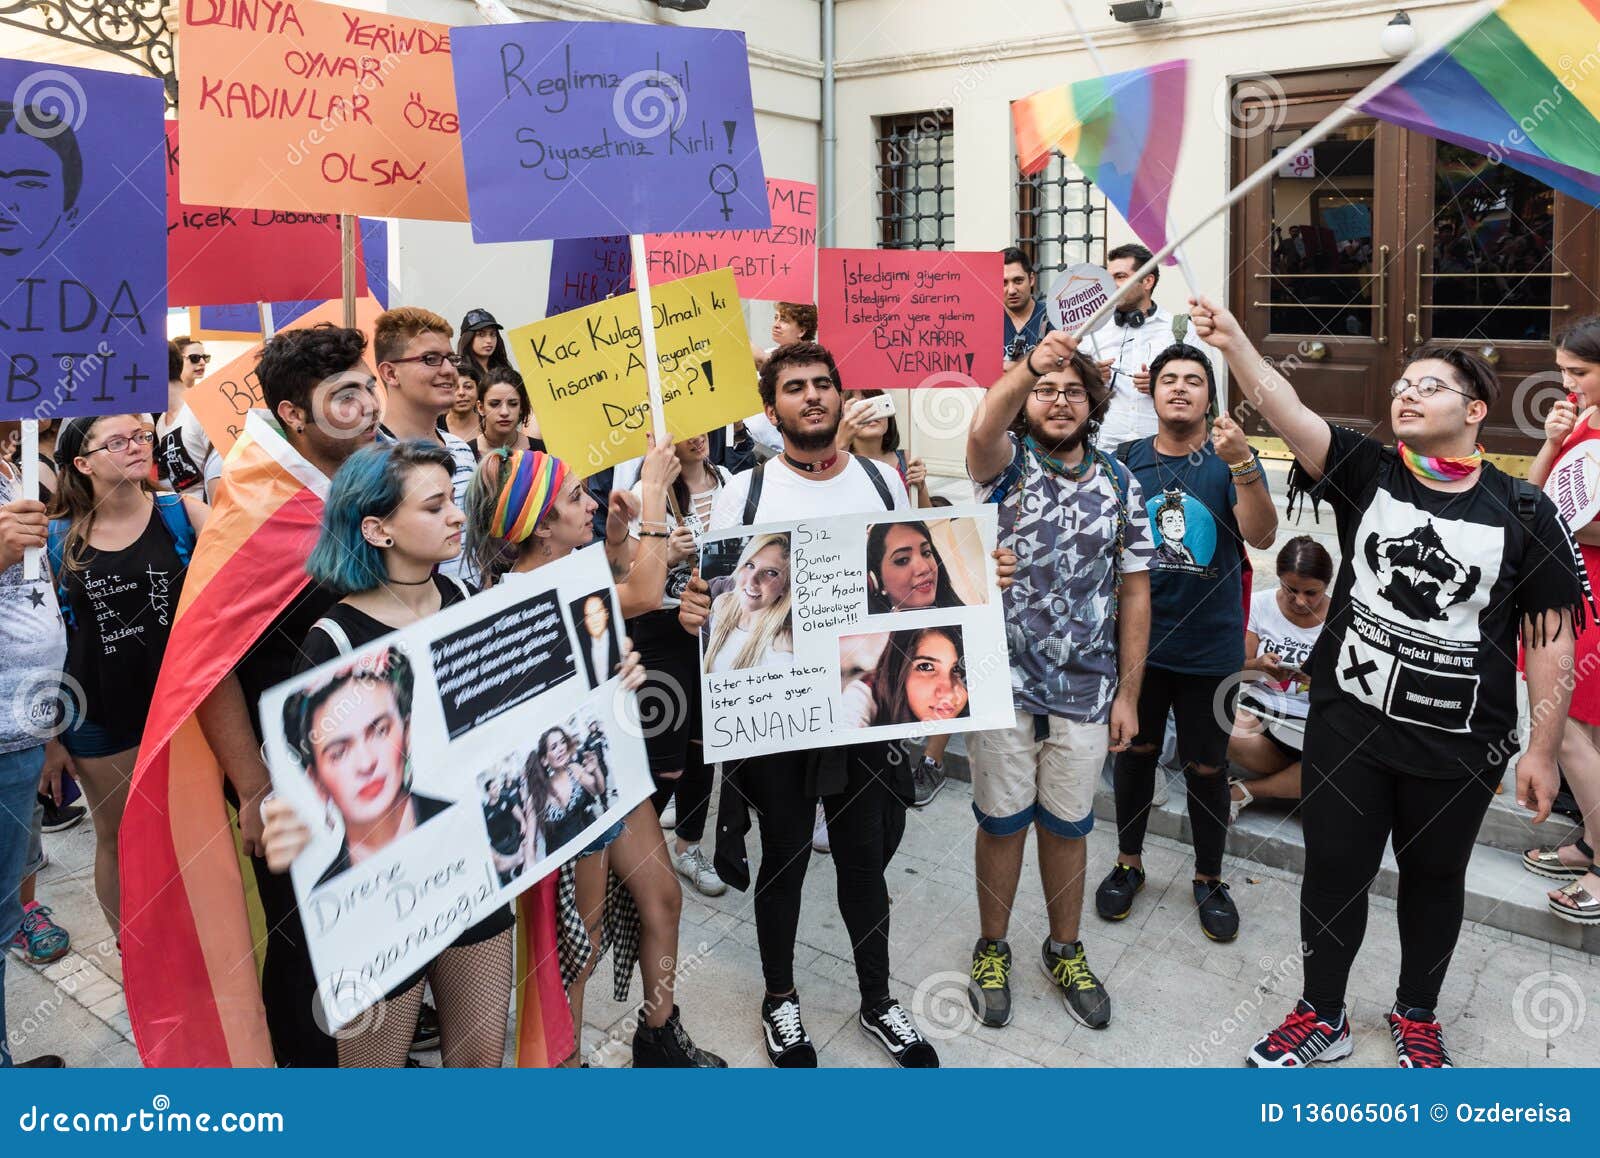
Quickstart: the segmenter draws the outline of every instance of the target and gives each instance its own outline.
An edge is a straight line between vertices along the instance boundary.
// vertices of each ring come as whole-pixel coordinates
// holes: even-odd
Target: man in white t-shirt
[[[859,1025],[901,1067],[930,1068],[939,1065],[935,1048],[920,1034],[907,1009],[889,994],[889,903],[885,872],[904,832],[911,764],[899,741],[783,753],[725,763],[716,861],[719,875],[735,887],[748,887],[749,875],[741,845],[752,808],[757,813],[762,852],[753,901],[766,988],[761,1014],[769,1059],[779,1068],[815,1068],[817,1053],[802,1023],[793,969],[803,883],[810,858],[815,802],[822,798],[838,877],[838,903],[853,946],[861,1000]],[[801,341],[777,348],[761,367],[760,389],[766,417],[783,438],[782,454],[732,478],[719,492],[710,517],[710,530],[827,515],[909,508],[909,497],[895,469],[841,452],[834,446],[844,400],[835,360],[822,345]],[[710,608],[708,585],[696,575],[682,595],[678,616],[685,629],[698,635]]]

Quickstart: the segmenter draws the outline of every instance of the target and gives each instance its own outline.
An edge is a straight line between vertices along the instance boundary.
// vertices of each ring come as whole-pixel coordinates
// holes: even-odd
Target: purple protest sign
[[[629,238],[625,235],[555,240],[553,247],[546,316],[552,316],[600,301],[615,295],[631,292],[631,255]]]
[[[756,131],[744,34],[735,31],[618,23],[528,22],[451,29],[451,45],[474,240],[484,242],[767,227],[771,221]]]
[[[0,419],[37,419],[166,409],[166,283],[165,135],[161,81],[86,69],[42,66],[25,61],[0,58],[0,369]]]

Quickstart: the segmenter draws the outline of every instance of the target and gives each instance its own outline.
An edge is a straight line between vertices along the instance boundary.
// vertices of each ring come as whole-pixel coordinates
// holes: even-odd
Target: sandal
[[[1571,844],[1582,855],[1589,859],[1591,865],[1579,866],[1568,865],[1560,859],[1559,848],[1541,848],[1525,851],[1522,860],[1523,867],[1531,873],[1548,879],[1575,880],[1583,876],[1593,864],[1595,851],[1580,837]]]
[[[1242,779],[1231,779],[1229,783],[1230,791],[1230,799],[1229,806],[1230,812],[1229,821],[1230,825],[1236,822],[1242,809],[1252,803],[1255,798]],[[1237,788],[1242,794],[1242,800],[1232,800],[1231,793],[1232,788]]]
[[[1600,925],[1600,901],[1583,886],[1579,881],[1575,880],[1558,890],[1559,894],[1571,900],[1572,904],[1567,904],[1551,898],[1548,902],[1549,910],[1560,918],[1574,924],[1585,925]]]

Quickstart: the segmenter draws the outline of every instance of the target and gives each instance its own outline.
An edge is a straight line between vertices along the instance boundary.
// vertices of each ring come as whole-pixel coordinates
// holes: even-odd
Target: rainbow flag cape
[[[1044,90],[1012,104],[1018,164],[1023,174],[1034,175],[1046,166],[1053,149],[1070,158],[1126,220],[1135,234],[1153,251],[1166,245],[1168,206],[1185,115],[1188,61],[1179,59],[1146,68],[1092,78]]]
[[[1477,23],[1436,49],[1394,83],[1356,107],[1364,113],[1417,132],[1463,146],[1511,166],[1589,204],[1600,205],[1600,70],[1574,56],[1600,41],[1600,0],[1503,0]]]

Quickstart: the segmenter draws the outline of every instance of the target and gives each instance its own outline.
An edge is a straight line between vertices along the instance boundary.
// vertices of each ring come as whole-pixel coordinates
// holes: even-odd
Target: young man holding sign
[[[885,871],[903,836],[910,789],[910,760],[898,741],[768,755],[725,764],[719,831],[739,841],[744,829],[732,830],[729,814],[757,810],[762,851],[754,904],[767,995],[760,1010],[769,1059],[779,1068],[815,1068],[817,1052],[802,1023],[793,963],[803,885],[811,853],[815,802],[823,798],[838,879],[838,903],[853,945],[861,997],[860,1025],[899,1065],[909,1068],[938,1067],[937,1053],[889,990],[889,902]],[[719,490],[708,531],[817,515],[906,509],[912,504],[894,468],[838,451],[834,445],[845,400],[832,354],[816,343],[802,341],[778,347],[763,365],[759,384],[766,415],[783,438],[783,454],[733,478]],[[698,635],[710,611],[709,585],[696,574],[680,599],[679,618],[684,629]],[[721,873],[738,888],[739,872]],[[727,862],[719,848],[719,869]]]
[[[1019,574],[1005,601],[1017,726],[973,735],[967,740],[973,780],[980,935],[973,954],[969,999],[983,1024],[1002,1027],[1011,1020],[1009,923],[1030,825],[1036,828],[1050,930],[1040,962],[1075,1019],[1096,1030],[1110,1024],[1110,998],[1089,966],[1079,932],[1094,794],[1108,749],[1122,751],[1132,739],[1150,618],[1148,562],[1152,547],[1140,487],[1126,468],[1090,445],[1110,396],[1095,367],[1064,331],[1049,332],[991,388],[968,437],[967,460],[978,498],[1000,507],[1001,541],[1020,557]]]

